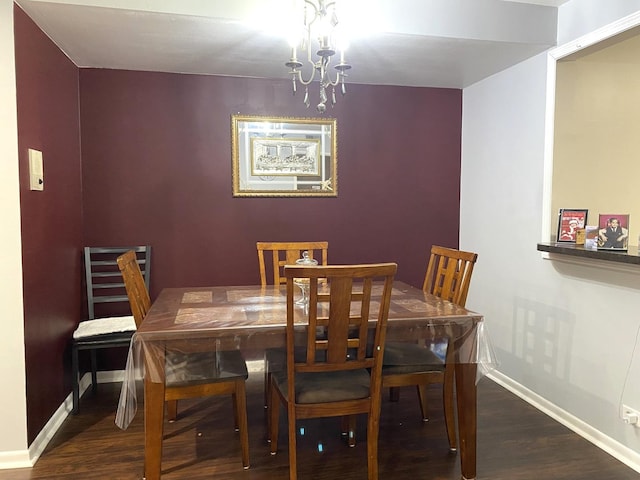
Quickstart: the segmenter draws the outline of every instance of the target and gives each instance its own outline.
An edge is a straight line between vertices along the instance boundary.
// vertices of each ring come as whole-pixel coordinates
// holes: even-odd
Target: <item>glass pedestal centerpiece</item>
[[[304,306],[305,314],[308,310],[309,302],[309,278],[294,278],[294,282],[301,290],[302,294],[301,298],[296,301],[296,305]],[[314,259],[310,257],[308,251],[304,251],[301,258],[296,261],[296,265],[311,266],[315,266],[319,263]]]

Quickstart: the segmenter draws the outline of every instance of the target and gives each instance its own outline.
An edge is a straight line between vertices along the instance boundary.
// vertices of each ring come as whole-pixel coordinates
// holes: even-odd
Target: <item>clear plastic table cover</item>
[[[284,287],[237,286],[217,287],[165,288],[154,303],[138,330],[132,338],[115,422],[122,430],[127,428],[137,411],[137,383],[145,377],[149,382],[164,382],[166,378],[179,378],[188,381],[198,381],[200,373],[214,368],[217,375],[225,376],[225,365],[215,360],[219,355],[190,355],[196,358],[207,358],[211,365],[193,365],[188,361],[189,353],[200,352],[217,352],[233,349],[249,349],[256,350],[285,345],[286,309],[286,291]],[[456,351],[456,362],[477,364],[477,381],[498,365],[482,316],[396,280],[393,288],[387,327],[387,341],[415,341],[421,339],[446,338]],[[375,322],[377,302],[375,296],[381,294],[382,286],[374,292],[371,307],[371,321]],[[305,324],[306,316],[304,306],[296,305],[296,322]]]

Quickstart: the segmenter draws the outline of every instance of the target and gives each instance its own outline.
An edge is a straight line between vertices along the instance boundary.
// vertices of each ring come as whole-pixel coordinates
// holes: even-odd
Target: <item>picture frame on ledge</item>
[[[584,248],[591,250],[597,250],[598,236],[599,229],[597,225],[585,225],[585,241]]]
[[[576,243],[576,237],[577,231],[584,228],[587,222],[588,210],[586,209],[560,209],[558,218],[557,241],[559,243]]]
[[[609,250],[628,251],[629,229],[629,214],[599,214],[598,229],[598,237],[597,250]]]

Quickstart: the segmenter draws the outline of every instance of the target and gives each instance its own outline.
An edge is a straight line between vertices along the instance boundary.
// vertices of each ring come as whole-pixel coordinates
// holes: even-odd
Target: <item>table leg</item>
[[[455,372],[458,416],[459,444],[462,480],[471,480],[476,479],[476,459],[477,425],[477,398],[476,379],[477,365],[469,363],[457,363],[455,366]]]
[[[147,480],[160,480],[161,474],[162,445],[164,414],[164,406],[165,386],[164,382],[152,382],[145,375],[144,388],[144,409],[145,431],[145,445],[144,478]]]

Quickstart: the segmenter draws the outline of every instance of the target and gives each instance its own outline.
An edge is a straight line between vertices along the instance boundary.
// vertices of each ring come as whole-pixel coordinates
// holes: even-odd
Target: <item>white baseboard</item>
[[[111,383],[122,382],[124,379],[124,370],[118,370],[114,371],[101,371],[97,372],[97,376],[98,384],[107,383]],[[88,373],[84,375],[82,380],[87,380],[83,390],[83,385],[81,381],[81,387],[80,391],[83,392],[90,386],[90,374]]]
[[[257,373],[264,372],[264,360],[248,360],[250,361],[246,361],[247,367],[249,373]]]
[[[70,393],[65,400],[54,413],[27,450],[11,452],[0,452],[0,470],[5,469],[28,468],[32,467],[38,460],[48,444],[60,427],[70,414],[72,409],[72,394]],[[124,377],[124,370],[116,371],[103,371],[99,372],[97,377],[98,383],[106,383],[121,382]],[[91,380],[91,375],[89,371],[83,375],[80,381],[80,397],[89,388]]]
[[[625,446],[586,423],[520,384],[499,372],[495,370],[486,376],[492,380],[560,423],[634,470],[640,473],[640,453]]]
[[[0,452],[0,469],[9,469],[28,468],[34,466],[29,456],[29,452],[26,450],[19,450],[15,451]]]

